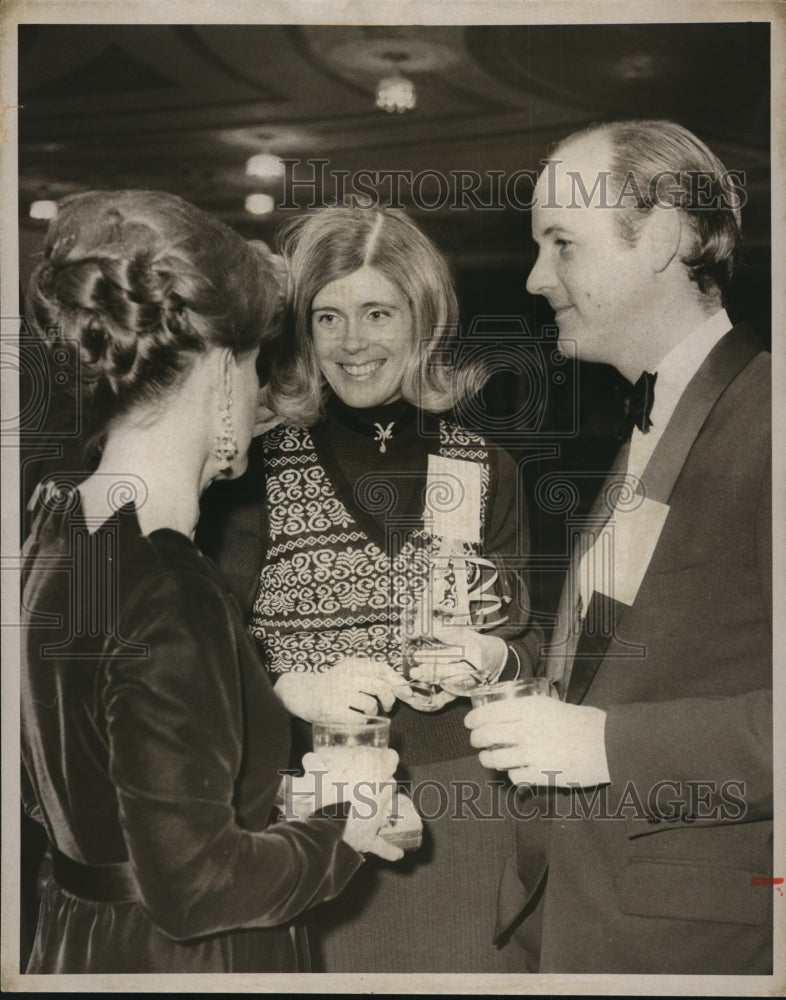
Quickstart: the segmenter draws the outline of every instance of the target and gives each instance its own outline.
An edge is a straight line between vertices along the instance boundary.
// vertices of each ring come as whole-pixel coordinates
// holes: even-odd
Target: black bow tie
[[[618,439],[622,441],[628,441],[635,426],[642,432],[646,435],[652,425],[650,415],[654,401],[654,388],[658,373],[643,372],[624,400],[624,418],[617,434]]]

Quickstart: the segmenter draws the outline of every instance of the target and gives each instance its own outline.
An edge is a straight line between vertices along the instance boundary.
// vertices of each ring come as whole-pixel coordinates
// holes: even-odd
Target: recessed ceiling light
[[[347,38],[344,30],[342,41],[328,49],[324,58],[345,71],[362,72],[380,76],[390,69],[391,52],[399,55],[399,66],[402,71],[415,73],[432,72],[440,73],[452,67],[460,58],[460,53],[446,44],[436,43],[415,35],[402,36],[398,34],[373,38],[369,38],[363,35]]]
[[[264,193],[255,193],[247,196],[245,200],[245,209],[250,213],[256,215],[262,215],[269,214],[274,211],[275,205],[275,201],[271,195]]]
[[[275,179],[284,175],[285,169],[278,156],[268,153],[259,153],[250,157],[246,164],[246,174],[256,177],[266,179]]]
[[[640,53],[631,53],[618,61],[617,67],[618,75],[626,81],[647,80],[654,78],[658,72],[658,63],[651,53]]]
[[[30,204],[29,214],[32,219],[41,220],[49,220],[54,219],[57,215],[57,202],[50,200],[36,200]]]

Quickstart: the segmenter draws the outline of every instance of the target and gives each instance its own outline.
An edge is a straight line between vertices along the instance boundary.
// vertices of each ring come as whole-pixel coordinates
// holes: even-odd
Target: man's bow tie
[[[624,419],[617,433],[618,440],[627,441],[631,435],[635,425],[642,433],[647,434],[652,424],[650,416],[654,400],[654,388],[658,373],[643,372],[631,390],[626,396],[624,402]]]

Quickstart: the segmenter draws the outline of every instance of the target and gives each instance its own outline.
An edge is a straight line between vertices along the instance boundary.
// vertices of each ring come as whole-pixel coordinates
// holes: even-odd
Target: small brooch
[[[393,434],[394,422],[390,422],[384,429],[380,423],[375,423],[376,433],[374,440],[380,442],[379,452],[383,454],[387,451],[386,442],[392,439]]]

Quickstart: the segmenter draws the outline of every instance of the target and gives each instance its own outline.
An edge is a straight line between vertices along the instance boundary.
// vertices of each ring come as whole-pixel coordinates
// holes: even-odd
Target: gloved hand
[[[481,749],[480,762],[490,769],[507,770],[512,783],[542,785],[552,781],[558,787],[590,787],[608,783],[610,779],[605,743],[606,712],[596,707],[565,703],[552,697],[526,697],[498,701],[475,708],[465,716],[465,725],[471,730],[470,741],[473,746]]]
[[[359,852],[375,854],[387,860],[399,860],[404,852],[379,834],[389,827],[391,814],[401,811],[393,775],[398,764],[398,754],[388,748],[349,748],[337,758],[327,761],[315,753],[306,753],[303,758],[304,775],[300,776],[285,775],[279,794],[279,804],[285,819],[304,821],[315,812],[340,802],[349,803],[342,839]]]
[[[479,632],[467,626],[452,625],[436,619],[432,629],[432,635],[441,645],[424,647],[410,654],[418,665],[410,669],[409,675],[412,679],[439,686],[446,679],[466,676],[470,683],[473,679],[482,682],[495,680],[504,667],[508,653],[507,644],[500,637]],[[432,697],[432,703],[439,702],[439,708],[456,696],[442,691]],[[398,698],[408,700],[407,695],[397,691]],[[419,707],[412,700],[413,707]]]
[[[384,711],[390,710],[395,702],[394,689],[402,684],[402,677],[390,665],[370,659],[350,657],[342,660],[323,673],[285,673],[275,682],[275,692],[290,713],[311,723],[326,719],[337,721],[352,721],[357,719],[358,714],[377,715],[381,706]]]

